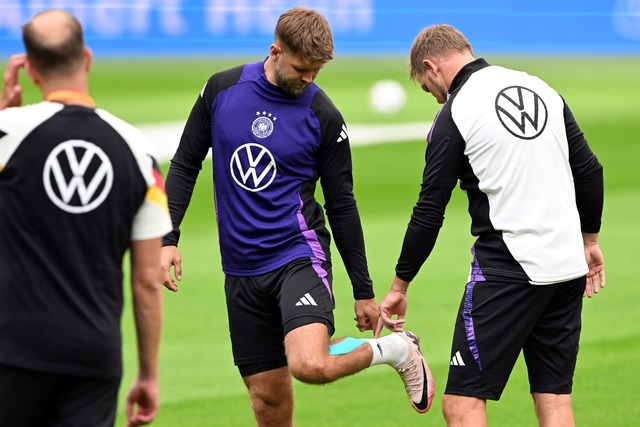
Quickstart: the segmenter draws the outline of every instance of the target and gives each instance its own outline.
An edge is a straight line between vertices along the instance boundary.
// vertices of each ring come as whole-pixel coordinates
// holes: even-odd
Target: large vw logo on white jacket
[[[107,197],[113,185],[114,171],[110,160],[103,150],[94,144],[83,140],[69,140],[63,142],[53,149],[45,161],[43,173],[43,183],[47,195],[53,203],[61,209],[69,213],[76,214],[86,213],[98,207]]]
[[[237,148],[232,156],[230,164],[231,173],[234,180],[240,187],[252,192],[258,192],[264,189],[270,185],[276,176],[276,164],[273,156],[266,147],[255,143],[247,143]]]
[[[548,114],[546,105],[540,96],[531,90],[527,88],[519,86],[513,86],[503,89],[497,96],[495,102],[495,106],[498,117],[503,126],[513,135],[519,138],[528,140],[535,138],[542,133],[546,125]]]

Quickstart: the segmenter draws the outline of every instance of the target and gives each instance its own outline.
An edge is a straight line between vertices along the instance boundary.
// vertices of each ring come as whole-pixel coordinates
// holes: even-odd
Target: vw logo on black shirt
[[[109,158],[102,149],[92,143],[81,140],[70,140],[63,142],[53,149],[45,161],[43,173],[43,183],[47,195],[54,204],[64,211],[74,214],[80,214],[88,212],[98,207],[107,197],[112,187],[114,174],[112,165]]]
[[[527,88],[519,86],[512,86],[504,89],[498,93],[495,102],[496,113],[503,126],[513,135],[519,138],[528,140],[533,139],[540,135],[546,126],[548,114],[547,108],[541,97],[531,90]]]
[[[272,155],[266,147],[255,143],[247,143],[237,148],[232,156],[230,164],[231,172],[234,181],[241,187],[252,192],[258,192],[269,186],[276,176],[276,164]]]

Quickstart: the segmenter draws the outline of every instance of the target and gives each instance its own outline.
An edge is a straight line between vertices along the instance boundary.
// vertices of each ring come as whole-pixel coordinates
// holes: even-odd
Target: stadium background
[[[637,302],[640,298],[635,266],[638,256],[640,193],[640,103],[640,2],[634,0],[540,1],[525,3],[505,0],[436,2],[411,0],[392,2],[380,0],[253,1],[247,0],[0,0],[0,60],[23,50],[19,36],[20,26],[35,12],[48,7],[65,7],[81,18],[96,59],[89,80],[98,105],[152,132],[154,144],[172,144],[205,80],[212,72],[266,56],[277,16],[283,11],[299,3],[325,12],[336,38],[336,59],[325,68],[317,80],[341,110],[352,132],[356,193],[364,223],[371,274],[379,297],[388,289],[406,224],[418,193],[423,164],[424,134],[439,105],[406,78],[406,55],[416,33],[427,24],[451,23],[469,37],[477,56],[538,75],[553,85],[568,101],[605,169],[606,201],[601,243],[607,258],[608,287],[596,299],[585,301],[583,337],[576,375],[574,402],[578,426],[635,426],[640,424],[640,382],[635,374],[640,366],[640,332]],[[162,409],[155,426],[244,426],[253,424],[245,389],[231,361],[214,220],[210,164],[204,168],[183,228],[184,281],[178,294],[165,293],[165,324],[161,355]],[[381,366],[322,388],[296,383],[296,425],[305,426],[443,425],[439,402],[446,379],[452,321],[470,261],[468,249],[472,243],[464,194],[456,189],[435,251],[411,287],[407,326],[420,334],[437,383],[437,401],[429,414],[421,416],[411,412],[400,381],[392,370]],[[524,366],[520,361],[500,402],[488,404],[490,426],[535,426]],[[367,108],[367,93],[373,82],[383,78],[397,79],[407,88],[407,106],[396,115],[380,115]],[[335,253],[336,336],[359,335],[353,327],[351,295],[346,275]],[[135,340],[129,306],[123,317],[126,370],[121,401],[135,371]],[[386,128],[392,136],[371,146],[364,129],[379,134]],[[39,101],[39,95],[22,75],[26,103]],[[124,425],[121,406],[117,426]],[[406,136],[407,123],[413,132]]]
[[[336,41],[336,54],[367,53],[405,53],[408,43],[423,26],[434,23],[447,22],[461,29],[474,43],[475,48],[484,51],[530,53],[536,52],[573,53],[640,53],[640,6],[636,0],[599,0],[571,1],[539,0],[532,2],[514,2],[506,0],[436,2],[425,0],[406,0],[393,2],[379,0],[115,0],[0,0],[0,54],[5,54],[20,48],[18,34],[20,25],[36,11],[46,7],[64,7],[74,12],[83,22],[88,42],[98,55],[159,55],[264,53],[262,46],[269,43],[277,17],[283,11],[295,5],[305,5],[322,11],[330,22]]]

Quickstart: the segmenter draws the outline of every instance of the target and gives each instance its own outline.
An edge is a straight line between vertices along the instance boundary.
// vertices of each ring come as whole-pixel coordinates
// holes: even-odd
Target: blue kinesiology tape
[[[336,344],[329,346],[329,355],[340,355],[349,353],[361,345],[366,343],[366,340],[351,338],[353,337],[347,337],[342,341]]]

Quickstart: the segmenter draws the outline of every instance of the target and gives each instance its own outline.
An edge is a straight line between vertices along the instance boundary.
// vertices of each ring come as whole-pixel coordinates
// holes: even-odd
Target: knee
[[[335,380],[328,375],[328,365],[320,360],[314,360],[309,358],[288,365],[293,376],[299,381],[310,384],[325,384]]]
[[[442,401],[442,408],[444,417],[448,426],[465,426],[470,425],[482,427],[487,425],[486,412],[486,400],[472,397],[444,394]]]
[[[258,391],[250,391],[250,399],[251,407],[260,425],[273,425],[265,421],[270,420],[285,420],[292,419],[293,407],[293,398],[286,393],[265,393]],[[282,425],[287,425],[283,423]]]
[[[293,393],[290,374],[286,366],[280,368],[248,376],[242,377],[249,392],[251,406],[259,426],[292,426],[293,402]]]
[[[250,395],[251,399],[251,404],[252,408],[256,411],[270,411],[275,408],[286,407],[288,404],[289,399],[288,399],[283,395],[275,393],[264,393],[251,391]]]

